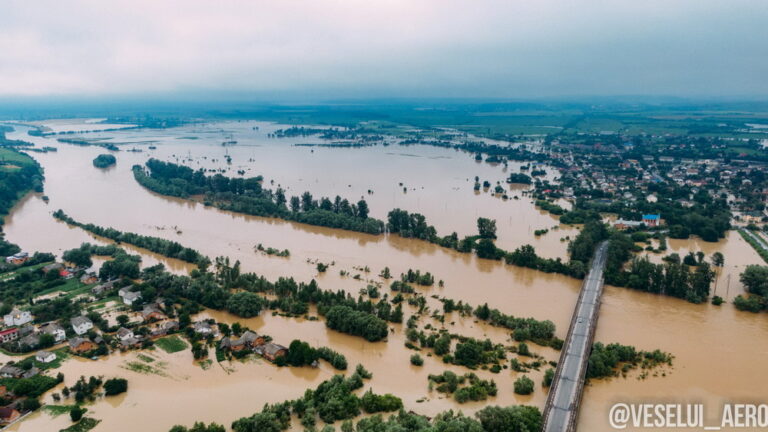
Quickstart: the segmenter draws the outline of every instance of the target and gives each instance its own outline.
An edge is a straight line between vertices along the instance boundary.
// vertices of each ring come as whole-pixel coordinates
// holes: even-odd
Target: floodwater
[[[704,252],[706,261],[711,263],[712,254],[716,252],[722,253],[725,259],[723,268],[712,267],[716,272],[716,282],[712,286],[711,294],[720,296],[729,302],[738,295],[744,293],[744,289],[739,279],[740,275],[748,265],[765,264],[757,253],[743,238],[737,231],[728,231],[724,239],[716,243],[706,242],[698,238],[693,238],[684,240],[678,239],[667,239],[667,251],[659,254],[643,252],[652,262],[661,263],[663,256],[676,252],[682,259],[689,253]]]
[[[500,245],[508,250],[530,242],[542,256],[565,257],[567,244],[562,238],[577,233],[574,228],[562,227],[536,239],[532,230],[557,227],[557,219],[536,209],[517,186],[507,186],[502,180],[520,164],[505,167],[475,162],[470,155],[452,150],[423,146],[382,146],[359,148],[298,147],[294,143],[319,143],[319,138],[271,139],[265,134],[283,126],[250,122],[190,126],[162,131],[133,130],[87,134],[144,151],[117,153],[117,166],[104,170],[93,168],[91,160],[105,149],[55,143],[55,139],[30,137],[19,131],[8,136],[58,148],[58,153],[30,153],[45,167],[47,204],[34,194],[21,201],[6,219],[6,237],[26,250],[60,252],[96,238],[55,220],[50,213],[60,208],[77,220],[175,240],[211,257],[226,256],[241,260],[243,268],[269,277],[292,276],[305,282],[315,277],[322,288],[356,292],[388,265],[395,276],[409,268],[432,272],[446,286],[423,289],[426,294],[444,296],[476,305],[486,302],[508,314],[553,320],[564,338],[579,289],[580,281],[483,260],[423,242],[392,236],[375,236],[229,213],[188,201],[163,197],[145,190],[133,180],[130,167],[151,157],[207,168],[229,168],[223,159],[227,153],[233,160],[228,176],[241,169],[248,175],[264,174],[266,184],[273,180],[295,195],[307,190],[318,196],[339,194],[353,201],[365,196],[375,217],[384,218],[389,208],[398,207],[425,214],[441,233],[475,234],[477,216],[497,219]],[[659,348],[676,355],[675,366],[665,377],[631,378],[595,382],[587,389],[580,418],[581,430],[610,430],[607,421],[608,406],[624,397],[633,400],[704,399],[714,405],[740,398],[765,399],[768,393],[759,383],[768,382],[768,373],[761,359],[768,353],[768,321],[765,316],[738,312],[731,306],[694,305],[674,299],[607,286],[596,338],[601,341],[629,344],[647,350]],[[208,371],[193,363],[190,351],[167,355],[158,350],[153,354],[168,365],[169,377],[143,375],[120,368],[127,359],[118,355],[96,362],[76,360],[65,361],[62,369],[70,382],[80,375],[124,376],[131,382],[128,394],[118,399],[98,401],[92,408],[94,417],[104,420],[96,431],[167,430],[172,424],[202,420],[226,423],[259,410],[263,403],[297,397],[334,373],[327,364],[318,369],[280,369],[258,362],[236,363],[231,374],[215,363]],[[428,392],[426,375],[447,369],[463,371],[426,356],[424,368],[412,368],[399,325],[388,343],[373,344],[328,330],[319,322],[268,316],[240,321],[286,345],[297,336],[315,345],[326,345],[345,354],[351,366],[360,362],[375,374],[370,384],[376,392],[401,395],[408,409],[427,414],[459,408],[471,413],[484,403],[461,405]],[[736,275],[745,264],[760,264],[759,258],[735,232],[718,244],[669,241],[669,252],[704,249],[707,254],[719,249],[727,257],[724,272],[731,274],[729,298],[743,291]],[[480,371],[481,378],[495,378],[500,394],[488,404],[530,403],[543,407],[546,394],[539,386],[530,398],[513,395],[511,385],[519,374],[506,370],[497,375]],[[444,320],[451,332],[506,342],[509,334],[457,316]],[[13,427],[15,431],[54,430],[67,422],[41,413]],[[506,200],[473,190],[474,175],[495,184],[497,180],[521,199]],[[135,249],[148,265],[161,261],[176,272],[185,272],[189,266]],[[290,250],[290,258],[270,257],[253,251],[255,244]],[[548,359],[557,359],[558,352],[535,346],[533,350]],[[316,274],[315,260],[333,264],[326,273]],[[239,144],[223,148],[220,142],[231,133]],[[207,312],[222,322],[236,320],[227,314]],[[340,269],[361,275],[361,281],[339,275]],[[544,370],[529,374],[539,384]],[[357,269],[368,265],[370,274]]]

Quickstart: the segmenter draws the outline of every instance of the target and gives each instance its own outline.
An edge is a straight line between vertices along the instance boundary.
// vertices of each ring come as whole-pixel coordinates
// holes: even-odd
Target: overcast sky
[[[494,1],[472,0],[306,0],[238,1],[206,0],[54,1],[4,0],[0,6],[0,97],[37,95],[80,96],[204,93],[208,94],[289,95],[305,94],[320,97],[487,97],[524,98],[593,95],[752,96],[768,96],[768,1],[712,0],[621,0]]]

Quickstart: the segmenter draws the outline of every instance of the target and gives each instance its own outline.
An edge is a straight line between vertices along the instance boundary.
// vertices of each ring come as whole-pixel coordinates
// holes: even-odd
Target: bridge
[[[543,432],[568,432],[575,431],[586,374],[588,361],[596,328],[603,285],[603,272],[605,267],[608,242],[603,242],[598,246],[589,272],[583,284],[571,322],[566,340],[563,347],[544,410]]]

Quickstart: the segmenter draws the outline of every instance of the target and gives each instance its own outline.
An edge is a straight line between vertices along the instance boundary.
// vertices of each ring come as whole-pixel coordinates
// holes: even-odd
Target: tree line
[[[625,373],[630,369],[640,366],[644,369],[650,369],[665,364],[671,366],[673,359],[673,355],[661,351],[657,349],[651,352],[643,351],[638,351],[635,347],[623,345],[615,343],[606,345],[598,342],[593,345],[588,361],[587,372],[587,379],[595,379],[607,377],[618,376],[620,372],[617,367],[622,366],[621,373]]]
[[[369,207],[365,200],[361,199],[355,204],[338,196],[333,199],[322,197],[316,200],[310,192],[288,198],[281,187],[274,191],[262,187],[263,177],[237,178],[230,178],[218,173],[210,176],[202,169],[196,171],[186,166],[150,159],[146,164],[146,170],[137,164],[133,168],[134,178],[143,186],[157,193],[184,198],[199,195],[204,196],[204,203],[225,210],[258,216],[279,218],[314,225],[373,234],[383,233],[384,223],[377,219],[369,217]]]
[[[0,256],[9,256],[21,251],[17,245],[5,241],[1,228],[4,222],[4,217],[21,197],[30,191],[43,192],[43,171],[41,167],[35,160],[13,148],[3,145],[0,149]],[[4,132],[0,132],[0,138],[4,139]]]
[[[709,264],[702,259],[683,262],[674,254],[666,258],[664,263],[657,264],[653,263],[646,257],[633,257],[632,252],[637,248],[629,235],[619,232],[614,232],[611,236],[610,242],[607,252],[605,276],[605,280],[607,284],[681,298],[694,303],[706,301],[710,293],[710,287],[715,275]],[[624,265],[629,259],[629,266]]]
[[[314,279],[308,283],[298,283],[292,278],[280,278],[274,283],[255,273],[241,273],[239,261],[232,264],[225,258],[217,258],[214,263],[214,272],[193,269],[190,276],[174,275],[165,271],[160,265],[145,269],[141,275],[143,282],[138,287],[142,294],[142,302],[150,302],[161,295],[168,302],[185,304],[191,302],[216,310],[226,310],[240,317],[251,317],[259,315],[263,309],[279,310],[296,315],[307,314],[310,305],[316,305],[319,314],[326,318],[326,327],[373,341],[384,340],[388,333],[388,320],[402,320],[402,309],[398,306],[393,310],[388,302],[375,303],[361,298],[355,299],[343,290],[335,291],[321,290]],[[268,299],[261,294],[268,294],[274,298]]]
[[[368,217],[368,207],[364,199],[353,205],[337,196],[333,202],[328,198],[315,199],[310,192],[287,199],[281,188],[274,191],[262,189],[260,176],[246,179],[224,177],[220,173],[208,177],[202,169],[196,171],[186,166],[150,159],[147,163],[148,172],[140,166],[133,166],[134,176],[138,182],[149,189],[162,194],[186,198],[193,195],[204,195],[206,203],[226,210],[259,216],[274,217],[315,225],[376,234],[386,231],[399,234],[403,237],[420,239],[465,253],[474,252],[481,258],[498,260],[503,259],[510,264],[582,278],[587,271],[581,262],[566,263],[559,259],[538,258],[532,246],[525,245],[510,253],[496,247],[492,240],[496,238],[495,221],[484,218],[478,218],[478,235],[465,237],[460,240],[456,232],[440,238],[434,226],[428,224],[424,215],[396,208],[388,212],[387,223]]]
[[[234,432],[280,432],[290,429],[293,418],[297,418],[305,429],[316,431],[318,418],[326,423],[321,432],[337,430],[331,425],[341,420],[341,432],[378,432],[389,431],[436,432],[458,431],[469,432],[525,432],[538,431],[542,425],[542,414],[536,406],[512,406],[508,407],[488,406],[479,411],[472,417],[468,417],[459,412],[448,411],[431,418],[404,411],[401,399],[391,394],[378,395],[369,390],[361,396],[353,393],[364,386],[364,379],[370,379],[370,374],[358,365],[356,372],[348,378],[338,375],[322,383],[316,389],[308,390],[302,398],[275,404],[267,404],[260,412],[234,421],[231,426]],[[465,388],[473,388],[477,391],[459,389],[464,397],[481,399],[483,393],[488,394],[496,390],[490,383],[476,379],[473,385]],[[224,432],[224,427],[214,423],[207,426],[196,422],[192,429],[177,425],[169,432]],[[351,419],[363,413],[395,412],[387,418],[379,414],[360,419],[355,424]]]
[[[113,228],[106,228],[88,223],[82,223],[75,220],[64,213],[63,210],[60,209],[53,213],[54,217],[70,225],[76,226],[93,234],[113,240],[117,243],[126,243],[134,246],[143,248],[167,257],[195,264],[199,266],[207,266],[211,261],[198,251],[184,246],[177,242],[155,237],[142,235],[129,232],[122,232]]]
[[[734,306],[741,310],[753,312],[759,312],[768,309],[768,266],[749,265],[740,276],[740,280],[744,285],[749,295],[745,296],[739,295],[734,300]]]

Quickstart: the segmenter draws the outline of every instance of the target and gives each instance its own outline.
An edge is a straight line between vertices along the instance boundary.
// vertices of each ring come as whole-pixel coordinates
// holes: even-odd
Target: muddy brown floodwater
[[[564,226],[536,239],[532,230],[558,226],[557,219],[536,209],[513,185],[511,195],[521,198],[505,200],[472,190],[475,175],[495,183],[518,168],[516,163],[506,167],[475,162],[467,153],[427,146],[346,148],[298,147],[290,144],[320,142],[319,138],[269,139],[266,134],[282,126],[260,122],[238,122],[187,126],[168,130],[132,130],[85,134],[144,152],[117,152],[117,166],[104,170],[93,168],[91,160],[105,149],[61,144],[50,138],[27,137],[22,128],[8,136],[58,148],[58,153],[30,153],[45,167],[47,204],[37,195],[29,195],[14,208],[3,227],[9,239],[25,249],[60,253],[85,241],[100,241],[89,234],[56,221],[50,214],[59,207],[76,220],[174,240],[212,257],[225,256],[241,260],[243,269],[274,278],[287,275],[306,282],[315,277],[323,288],[356,292],[388,265],[395,276],[412,268],[433,273],[445,286],[426,289],[425,294],[449,297],[476,305],[486,302],[508,314],[553,320],[559,336],[564,338],[581,282],[571,278],[508,266],[399,236],[375,236],[235,214],[148,192],[133,181],[131,166],[153,157],[200,167],[228,169],[227,176],[244,169],[249,176],[261,174],[297,195],[307,189],[317,196],[338,194],[350,199],[367,198],[374,217],[384,218],[393,206],[420,212],[442,233],[474,234],[477,216],[498,219],[500,245],[508,250],[530,242],[542,256],[565,258],[567,243],[561,239],[578,231]],[[598,341],[627,343],[643,350],[661,349],[675,354],[675,367],[663,377],[598,380],[587,387],[580,418],[581,431],[608,431],[607,408],[615,401],[704,401],[714,407],[726,401],[768,400],[768,370],[763,359],[768,352],[768,318],[736,311],[731,305],[695,305],[674,299],[607,286],[597,333]],[[174,355],[155,350],[156,363],[165,365],[165,376],[141,374],[121,368],[137,354],[114,355],[100,361],[69,360],[61,367],[70,383],[81,375],[125,376],[130,382],[127,396],[102,400],[90,407],[93,416],[102,420],[96,431],[166,430],[173,424],[191,424],[195,419],[226,423],[259,410],[263,404],[297,397],[335,372],[325,363],[318,369],[277,368],[259,361],[233,363],[234,373],[214,363],[207,371],[193,362],[189,349]],[[531,397],[514,396],[511,383],[520,375],[507,369],[496,375],[480,370],[480,377],[496,379],[500,394],[487,402],[459,405],[428,391],[426,375],[447,370],[464,371],[427,357],[423,369],[410,366],[399,325],[387,343],[373,344],[326,329],[322,322],[268,316],[239,321],[286,344],[297,337],[318,345],[326,345],[345,354],[351,366],[362,362],[375,376],[367,385],[402,397],[408,409],[429,415],[451,408],[472,412],[487,404],[527,403],[543,407],[546,394],[539,386]],[[669,252],[685,253],[689,250],[723,251],[727,263],[719,280],[718,295],[730,273],[729,299],[744,291],[737,277],[744,265],[761,263],[759,257],[735,232],[719,243],[669,240]],[[446,317],[447,328],[453,332],[505,342],[509,333],[457,317]],[[16,431],[58,430],[69,422],[65,415],[57,418],[38,412],[10,429]],[[160,261],[179,274],[188,270],[188,265],[134,249],[150,265]],[[252,250],[257,243],[292,252],[288,258],[266,256]],[[536,346],[533,350],[549,359],[557,359],[558,352]],[[205,314],[227,323],[237,319],[227,314],[210,311]],[[318,274],[312,261],[334,263],[326,273]],[[239,145],[224,148],[219,143],[231,133]],[[339,275],[340,269],[361,275],[362,281]],[[529,374],[539,384],[544,370]],[[227,153],[233,160],[231,167],[223,161]],[[370,274],[354,269],[369,266]]]

